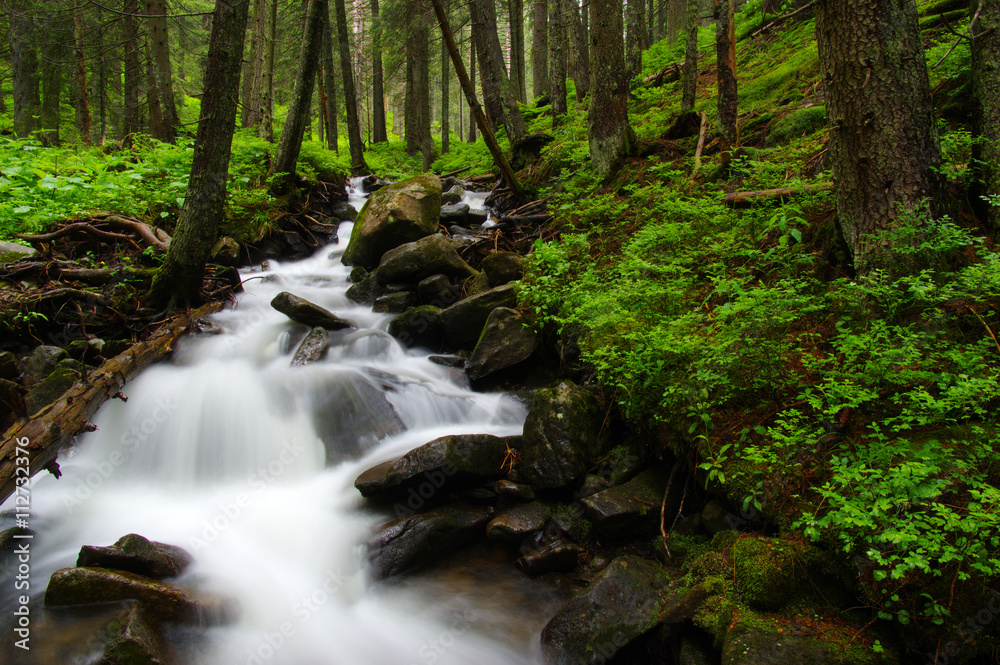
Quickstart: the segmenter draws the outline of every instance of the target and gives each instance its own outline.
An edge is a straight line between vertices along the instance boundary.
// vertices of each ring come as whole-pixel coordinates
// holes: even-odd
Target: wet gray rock
[[[68,365],[63,365],[68,361],[64,360],[59,363],[56,368],[44,379],[32,387],[25,396],[24,400],[27,413],[31,416],[47,406],[59,400],[66,391],[73,387],[76,382],[81,379],[82,375],[78,368]],[[71,361],[78,364],[78,361]]]
[[[45,378],[54,370],[58,362],[68,357],[67,351],[57,346],[41,345],[33,350],[23,361],[22,365],[23,381],[26,386],[31,386]]]
[[[659,508],[666,488],[667,476],[661,469],[653,468],[643,472],[627,483],[613,487],[581,499],[587,517],[601,534],[610,537],[620,537],[656,532],[659,526]]]
[[[432,348],[438,348],[441,342],[442,334],[441,320],[442,312],[441,308],[431,305],[423,305],[407,310],[393,319],[388,326],[388,332],[405,346],[424,346]]]
[[[552,513],[549,507],[539,502],[533,502],[514,507],[491,520],[487,526],[486,532],[487,538],[494,540],[520,542],[525,537],[543,528]]]
[[[491,312],[467,366],[467,373],[471,379],[476,380],[515,365],[529,358],[539,346],[539,339],[537,334],[529,325],[526,318],[512,308],[500,307]]]
[[[333,204],[331,211],[331,217],[341,221],[355,221],[358,215],[358,211],[352,205],[345,201],[340,201]]]
[[[348,299],[360,304],[371,305],[380,297],[387,293],[387,288],[377,280],[374,274],[368,274],[366,270],[366,275],[360,281],[356,281],[346,292]]]
[[[412,450],[388,465],[379,465],[378,472],[371,469],[360,475],[354,484],[364,497],[389,496],[405,496],[408,490],[428,484],[432,487],[417,494],[427,499],[426,492],[435,493],[448,491],[455,486],[485,479],[493,479],[506,475],[503,466],[508,454],[508,449],[515,449],[521,445],[520,437],[499,437],[475,434],[443,436]]]
[[[437,306],[443,308],[455,303],[458,299],[448,277],[442,274],[435,274],[420,281],[417,286],[417,291],[423,303]]]
[[[536,391],[524,427],[524,446],[519,470],[521,480],[536,489],[556,489],[570,486],[582,477],[604,450],[604,443],[600,435],[603,416],[599,403],[593,393],[567,380],[555,387]]]
[[[424,513],[404,517],[389,523],[380,529],[368,543],[370,565],[374,579],[383,579],[416,569],[454,552],[461,547],[481,537],[489,515],[486,509],[460,505],[451,505]]]
[[[466,216],[466,224],[471,226],[478,225],[480,226],[488,220],[489,214],[486,209],[470,209]]]
[[[418,305],[419,300],[415,292],[408,291],[392,293],[380,297],[375,300],[373,304],[373,311],[379,313],[389,313],[398,314],[403,312],[410,308]]]
[[[622,648],[658,624],[661,610],[664,605],[663,590],[666,585],[666,574],[657,564],[629,554],[613,560],[583,591],[562,606],[541,632],[541,643],[544,662],[551,665],[574,665],[603,663],[609,660]]]
[[[461,184],[455,183],[446,190],[442,195],[442,204],[456,204],[460,202],[465,193],[465,189]],[[447,181],[443,182],[443,186],[447,185]]]
[[[575,498],[579,499],[591,496],[609,488],[609,484],[607,480],[600,476],[592,474],[587,474],[584,478],[579,488],[575,494]]]
[[[11,352],[2,351],[0,354],[0,379],[14,380],[17,379],[20,373],[16,357]]]
[[[20,395],[21,387],[19,383],[5,379],[0,379],[0,423],[13,413],[14,408],[17,403],[17,396]]]
[[[232,238],[227,236],[223,236],[216,241],[210,252],[211,261],[228,266],[235,266],[239,264],[240,256],[240,245]]]
[[[368,277],[369,273],[368,269],[362,266],[354,266],[349,273],[349,281],[353,284],[359,283]]]
[[[558,538],[527,553],[516,561],[516,566],[528,575],[533,576],[551,572],[567,572],[578,568],[579,556],[582,551],[580,547],[560,538]]]
[[[273,298],[270,304],[273,308],[289,317],[293,321],[311,327],[321,327],[330,330],[338,330],[355,327],[352,323],[337,316],[327,310],[304,299],[287,292],[281,292]]]
[[[0,258],[8,254],[12,254],[19,258],[29,258],[37,254],[37,250],[27,246],[12,242],[6,241],[0,241]]]
[[[492,287],[522,279],[524,272],[524,259],[518,254],[511,252],[496,252],[488,255],[483,259],[482,269],[486,274]]]
[[[529,486],[504,479],[500,479],[494,485],[494,492],[498,495],[505,498],[517,501],[530,501],[534,500],[536,496],[534,490]]]
[[[325,328],[319,327],[314,327],[305,337],[299,345],[295,353],[291,362],[291,366],[303,366],[317,362],[325,357],[330,345],[330,337],[329,333]]]
[[[84,362],[95,363],[99,361],[102,357],[102,353],[105,346],[104,340],[97,338],[91,338],[89,339],[80,339],[70,342],[66,348],[71,357]],[[198,321],[198,323],[210,324],[215,325],[207,320]],[[199,333],[204,331],[199,329]]]
[[[441,208],[440,215],[441,222],[446,224],[451,223],[462,223],[466,221],[466,217],[470,209],[469,203],[456,203],[454,204],[446,205]]]
[[[102,568],[129,572],[156,579],[162,579],[179,575],[193,563],[193,557],[182,547],[151,541],[138,534],[127,534],[109,547],[85,546],[81,548],[76,565],[80,567]]]
[[[359,457],[385,438],[402,432],[406,427],[383,392],[362,375],[349,372],[343,372],[327,378],[326,382],[320,385],[314,394],[314,410],[313,421],[317,432],[325,447],[327,464],[331,465],[338,462]]]
[[[433,174],[424,174],[385,186],[372,194],[358,216],[347,248],[342,259],[344,265],[362,265],[369,268],[374,268],[386,252],[405,243],[412,242],[435,232],[438,228],[441,205],[441,180]]]
[[[411,243],[407,243],[385,253],[375,274],[381,284],[399,283],[416,283],[435,274],[443,274],[451,277],[464,278],[476,275],[476,271],[464,261],[446,238],[440,234],[435,234]]]
[[[110,638],[101,658],[94,665],[163,665],[168,662],[166,657],[163,639],[158,625],[148,615],[139,603],[133,603],[109,629]]]
[[[491,312],[499,307],[516,307],[517,297],[513,285],[504,285],[469,297],[450,306],[442,312],[441,323],[447,342],[459,348],[471,348],[479,338]]]

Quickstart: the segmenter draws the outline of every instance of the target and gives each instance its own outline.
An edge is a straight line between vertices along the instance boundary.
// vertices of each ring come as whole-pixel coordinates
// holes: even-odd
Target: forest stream
[[[150,367],[126,387],[128,402],[113,400],[102,407],[94,421],[98,431],[82,436],[72,452],[61,457],[62,479],[41,473],[31,485],[31,652],[14,649],[13,640],[1,640],[4,663],[88,663],[99,657],[103,646],[91,637],[108,615],[42,609],[42,594],[53,571],[74,565],[82,545],[107,546],[129,532],[186,549],[196,560],[175,582],[225,600],[230,618],[211,628],[172,628],[166,637],[182,662],[200,665],[362,663],[366,665],[420,663],[503,665],[537,662],[537,634],[561,602],[563,595],[483,552],[401,582],[373,583],[367,576],[364,544],[373,528],[394,516],[366,507],[353,483],[359,472],[446,434],[486,433],[501,436],[521,434],[527,407],[508,395],[471,392],[463,372],[432,362],[421,350],[407,350],[384,331],[391,317],[346,299],[349,270],[340,261],[352,224],[344,221],[339,230],[340,241],[299,262],[271,262],[242,274],[246,290],[233,308],[213,316],[206,332],[185,337],[169,362]],[[324,360],[303,366],[289,366],[304,329],[270,307],[270,300],[282,290],[301,296],[355,323],[356,329],[334,332]],[[10,635],[14,586],[2,587],[3,633]],[[5,503],[0,531],[13,525],[12,498]],[[362,195],[352,187],[351,203],[360,208]]]

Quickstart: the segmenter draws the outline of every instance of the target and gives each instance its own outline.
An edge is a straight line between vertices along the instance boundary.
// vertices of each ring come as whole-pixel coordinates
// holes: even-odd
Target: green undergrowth
[[[928,268],[896,280],[879,273],[856,277],[834,221],[833,193],[819,190],[734,211],[723,204],[723,192],[830,183],[824,159],[827,130],[811,19],[739,44],[746,84],[740,78],[745,147],[728,164],[707,149],[697,173],[692,159],[697,136],[671,141],[664,137],[679,112],[680,83],[636,91],[630,112],[643,155],[627,163],[614,183],[600,184],[589,174],[585,113],[573,108],[533,172],[556,217],[559,239],[535,244],[521,288],[522,303],[543,321],[579,338],[583,360],[625,418],[658,434],[661,445],[684,457],[698,456],[699,482],[721,491],[745,518],[813,542],[838,558],[858,585],[854,591],[870,618],[903,627],[919,647],[956,635],[957,627],[983,607],[1000,583],[1000,440],[996,423],[1000,393],[1000,256],[992,240],[966,222],[915,214],[894,233],[893,242]],[[956,192],[967,184],[970,139],[966,128],[949,120],[942,125],[943,169]],[[938,76],[960,80],[965,68],[962,53],[953,53]],[[713,119],[711,82],[703,81],[698,104]],[[664,44],[642,75],[653,73],[670,51]],[[939,59],[947,47],[936,47],[927,57]],[[962,644],[964,657],[979,647]]]

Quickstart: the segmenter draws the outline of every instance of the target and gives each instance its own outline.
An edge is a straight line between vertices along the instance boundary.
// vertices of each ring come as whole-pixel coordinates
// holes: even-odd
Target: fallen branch
[[[442,179],[455,176],[470,170],[474,167],[470,165],[441,175],[440,178]]]
[[[169,235],[166,240],[161,239],[151,226],[141,221],[128,219],[114,214],[103,213],[99,216],[103,217],[102,222],[114,226],[134,231],[147,245],[157,247],[165,251],[169,248]]]
[[[181,315],[161,328],[146,341],[135,344],[126,351],[109,360],[67,391],[60,399],[12,426],[6,431],[0,450],[0,504],[26,481],[18,479],[32,476],[46,466],[58,476],[57,466],[53,467],[59,450],[78,434],[93,428],[90,419],[100,406],[120,392],[125,383],[150,364],[166,356],[172,349],[174,344],[195,321],[221,309],[221,303],[210,303],[186,315]],[[16,464],[19,459],[27,458],[27,464]]]
[[[682,71],[682,63],[674,63],[664,68],[658,72],[643,79],[642,85],[648,87],[658,87],[668,83],[676,81],[680,79]]]
[[[723,201],[728,208],[747,208],[755,201],[763,199],[782,198],[790,197],[812,192],[828,191],[833,189],[833,183],[822,183],[813,185],[804,185],[795,188],[787,187],[765,190],[732,192],[725,194]]]
[[[777,17],[770,23],[762,27],[751,34],[751,38],[754,38],[766,31],[778,25],[788,19],[793,17],[815,5],[818,0],[814,0],[793,11]]]
[[[694,158],[694,164],[692,174],[692,180],[696,175],[700,168],[702,155],[707,131],[707,115],[703,110],[700,114],[701,123],[700,124],[699,137]]]
[[[498,223],[502,225],[506,224],[514,226],[523,226],[533,224],[543,224],[552,220],[552,215],[547,214],[523,215],[517,215],[503,216],[499,218]]]
[[[126,235],[113,233],[100,230],[87,223],[77,222],[63,227],[55,231],[44,234],[15,234],[15,237],[31,242],[47,242],[75,232],[81,232],[101,240],[112,242],[122,241],[131,239]]]

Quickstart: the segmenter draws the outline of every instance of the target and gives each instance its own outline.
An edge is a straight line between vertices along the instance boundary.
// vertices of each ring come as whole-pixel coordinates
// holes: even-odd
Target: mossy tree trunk
[[[40,114],[41,100],[39,92],[38,69],[38,55],[36,49],[36,18],[30,13],[26,0],[15,0],[8,5],[7,11],[9,24],[10,54],[10,65],[12,73],[14,129],[16,137],[25,138],[38,127],[36,119]]]
[[[476,86],[476,48],[474,43],[474,39],[470,34],[469,51],[470,64],[468,72],[470,80],[471,89],[474,91]],[[468,143],[474,143],[477,139],[477,121],[475,109],[473,105],[469,102],[469,124]],[[471,25],[470,33],[474,33],[475,28]]]
[[[698,34],[700,19],[700,0],[687,0],[686,7],[686,17],[685,22],[687,34],[685,48],[685,58],[683,68],[683,86],[681,108],[682,113],[693,111],[696,102],[698,71]]]
[[[74,58],[73,79],[74,83],[73,92],[77,131],[82,141],[86,144],[91,144],[91,118],[87,72],[86,53],[84,39],[87,28],[82,7],[79,4],[78,0],[74,0]]]
[[[327,0],[309,0],[307,8],[304,30],[299,50],[298,64],[293,91],[284,125],[268,175],[273,178],[273,186],[276,191],[283,191],[292,183],[304,135],[309,120],[312,95],[322,47],[323,20],[328,11]]]
[[[135,16],[139,13],[138,0],[123,0],[122,32],[123,42],[122,46],[123,50],[123,139],[129,139],[132,135],[141,131],[142,125],[141,113],[139,100],[142,82],[142,74],[140,58],[138,23]]]
[[[343,89],[345,102],[349,145],[352,167],[352,174],[359,175],[368,173],[369,169],[364,158],[358,110],[358,99],[355,86],[352,66],[346,9],[344,0],[334,0],[337,24],[343,82]]]
[[[881,267],[893,276],[910,270],[910,261],[895,251],[894,242],[884,234],[913,218],[928,199],[937,210],[942,194],[937,169],[940,163],[940,151],[915,3],[896,0],[859,0],[848,4],[838,0],[821,0],[816,6],[817,38],[826,96],[826,110],[830,129],[829,154],[833,171],[838,218],[859,275]]]
[[[508,0],[508,17],[510,29],[510,81],[515,98],[522,103],[526,103],[526,80],[524,45],[524,35],[523,0]]]
[[[574,0],[548,0],[549,15],[548,24],[550,32],[548,40],[549,48],[549,84],[548,89],[550,96],[553,128],[558,126],[567,112],[567,100],[565,59],[565,31],[563,27],[563,5]]]
[[[718,98],[717,109],[720,125],[720,131],[724,149],[733,149],[739,145],[738,113],[738,86],[736,74],[735,0],[716,0],[715,10],[716,26],[716,45],[718,68]]]
[[[449,72],[451,68],[450,56],[446,42],[442,38],[440,59],[441,73],[441,145],[442,153],[448,153],[450,140],[450,81]]]
[[[63,58],[64,48],[58,39],[64,35],[63,26],[51,17],[42,24],[43,34],[48,35],[43,38],[43,47],[41,55],[41,71],[42,97],[40,137],[44,145],[51,146],[59,145],[60,141],[61,99],[63,86],[65,62]]]
[[[169,303],[198,301],[204,271],[222,219],[227,187],[228,171],[240,89],[239,83],[249,5],[245,0],[216,0],[208,51],[201,108],[202,112],[198,127],[191,172],[184,204],[175,233],[164,261],[154,278],[146,299],[149,304],[158,306]]]
[[[586,26],[581,15],[581,10],[577,0],[569,0],[565,2],[563,16],[568,25],[569,41],[571,43],[573,80],[576,88],[576,98],[578,103],[582,103],[585,98],[589,93],[590,81],[590,57]]]
[[[642,23],[642,4],[643,0],[626,0],[626,29],[625,54],[626,72],[629,79],[633,78],[641,72],[642,66],[642,51],[644,39],[642,34],[644,29]]]
[[[323,18],[322,73],[322,102],[323,120],[326,130],[326,138],[328,149],[339,153],[339,137],[337,121],[337,93],[336,74],[333,56],[333,41],[332,26],[327,11]],[[383,134],[386,129],[383,118],[382,128]]]
[[[527,129],[516,100],[510,80],[504,68],[503,52],[501,48],[497,31],[497,19],[493,0],[472,0],[470,4],[476,48],[478,53],[483,93],[486,110],[494,127],[504,126],[511,145],[525,136]]]
[[[180,124],[172,84],[172,72],[167,14],[168,10],[166,0],[147,0],[146,7],[150,48],[153,64],[153,73],[162,122],[158,138],[170,143],[175,143],[177,130]]]
[[[265,83],[264,73],[265,67],[269,12],[267,0],[253,0],[253,8],[251,26],[251,43],[249,53],[249,59],[243,76],[242,97],[242,118],[241,123],[243,128],[258,128],[261,121],[262,115],[261,103],[263,96],[262,89]]]
[[[387,141],[386,120],[384,93],[382,54],[382,29],[379,16],[380,12],[378,0],[371,0],[370,7],[372,18],[372,70],[373,74],[372,83],[373,102],[372,107],[372,142],[378,143]]]
[[[978,181],[973,193],[980,217],[985,220],[995,236],[1000,237],[1000,0],[972,0],[973,15],[979,9],[979,19],[973,27],[972,56],[972,76],[974,103],[973,125],[975,139],[973,156],[976,166]],[[983,196],[992,197],[992,205],[983,200]]]
[[[533,97],[537,98],[549,92],[548,41],[548,31],[547,0],[533,0],[533,15],[532,28],[533,32],[532,49]]]
[[[591,99],[588,116],[588,134],[592,166],[597,175],[605,180],[614,175],[624,159],[634,153],[636,145],[635,134],[629,123],[627,107],[629,87],[629,78],[626,73],[624,53],[621,0],[592,0],[590,37],[592,62],[591,75]]]

